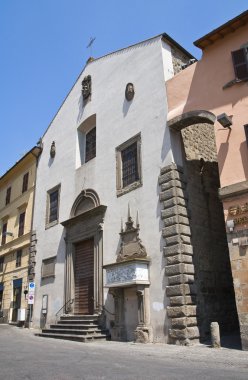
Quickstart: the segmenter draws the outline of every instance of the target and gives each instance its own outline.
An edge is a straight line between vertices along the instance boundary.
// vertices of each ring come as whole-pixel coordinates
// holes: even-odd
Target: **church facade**
[[[221,205],[218,199],[218,179],[213,128],[215,116],[209,112],[202,111],[167,124],[167,99],[165,83],[180,71],[183,65],[193,60],[192,56],[168,36],[164,34],[88,62],[42,138],[43,149],[37,168],[36,198],[33,222],[31,272],[36,285],[33,326],[40,327],[54,323],[60,314],[77,315],[98,315],[114,340],[149,342],[170,342],[186,344],[208,336],[210,322],[218,320],[223,328],[228,325],[234,308],[231,279]],[[220,309],[220,303],[225,292],[229,292],[229,298]],[[196,153],[192,156],[192,145]]]

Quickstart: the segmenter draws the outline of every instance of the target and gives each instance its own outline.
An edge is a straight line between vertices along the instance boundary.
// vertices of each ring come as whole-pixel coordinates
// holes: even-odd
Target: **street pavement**
[[[194,380],[203,379],[248,380],[248,352],[228,348],[214,349],[200,344],[189,347],[185,347],[161,344],[140,344],[116,342],[102,342],[82,343],[38,337],[34,335],[35,331],[7,325],[0,325],[0,380],[75,380],[79,379],[86,380],[138,380],[157,379],[176,380],[187,379]]]

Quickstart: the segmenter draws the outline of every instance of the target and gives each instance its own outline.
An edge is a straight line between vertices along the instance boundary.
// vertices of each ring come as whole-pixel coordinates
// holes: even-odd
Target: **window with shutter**
[[[243,80],[248,80],[248,48],[243,48],[232,52],[232,57],[234,68],[235,76],[236,80],[242,81]]]
[[[41,274],[42,278],[53,276],[55,275],[55,265],[56,257],[51,257],[53,258],[45,259],[42,262],[42,272]]]
[[[95,156],[96,158],[96,127],[92,129],[86,134],[85,153],[85,163],[94,158]]]
[[[46,228],[49,228],[53,226],[58,223],[59,215],[59,206],[60,188],[60,184],[47,192],[47,203],[46,222]]]
[[[3,246],[6,242],[6,238],[7,226],[7,222],[3,224],[2,229],[2,239],[1,243]]]
[[[25,212],[24,212],[20,214],[19,217],[19,227],[18,236],[22,236],[24,233],[25,217]]]
[[[22,254],[22,250],[18,250],[16,253],[16,267],[20,267],[21,265]]]
[[[29,173],[27,172],[23,177],[22,193],[25,193],[23,192],[27,191],[28,187],[28,183]]]
[[[11,187],[9,187],[8,189],[7,187],[6,196],[6,204],[5,202],[6,205],[10,203],[11,193]]]
[[[3,272],[4,258],[5,257],[1,257],[0,260],[0,272]]]
[[[58,190],[53,191],[55,192],[50,193],[50,208],[49,219],[49,223],[56,221],[58,218]]]

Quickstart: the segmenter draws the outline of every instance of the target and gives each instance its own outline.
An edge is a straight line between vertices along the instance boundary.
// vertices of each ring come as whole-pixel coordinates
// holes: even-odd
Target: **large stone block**
[[[172,306],[174,307],[169,306],[167,307],[167,311],[168,317],[173,318],[183,317],[196,316],[196,305],[184,305],[182,306]]]
[[[171,329],[169,330],[169,334],[171,338],[181,340],[190,339],[194,339],[199,338],[199,331],[198,327],[194,326],[196,327],[188,327],[184,329]]]
[[[195,317],[184,317],[180,318],[172,318],[171,320],[171,324],[172,328],[185,328],[189,326],[197,326],[197,318]]]
[[[185,183],[177,179],[172,179],[174,180],[171,180],[162,184],[161,183],[161,188],[162,192],[174,187],[179,187],[177,188],[185,189],[186,186]]]
[[[165,201],[163,201],[163,203],[164,209],[172,207],[176,205],[185,206],[185,208],[187,204],[187,200],[185,198],[177,197],[175,198],[171,198]]]
[[[166,246],[168,246],[181,243],[187,244],[191,244],[191,238],[189,236],[183,235],[179,234],[181,235],[177,235],[166,238],[165,239]]]
[[[168,218],[172,216],[179,215],[183,216],[188,217],[188,212],[186,208],[187,207],[179,206],[178,205],[170,208],[165,209],[161,211],[161,218],[163,219]]]
[[[178,275],[169,277],[168,280],[169,285],[184,284],[190,284],[194,283],[194,275],[180,274]]]
[[[166,266],[165,269],[165,274],[168,276],[174,276],[180,274],[194,274],[194,265],[192,264],[178,263],[180,264],[170,265]]]
[[[169,189],[160,193],[160,199],[161,201],[165,201],[171,198],[182,197],[180,198],[188,199],[187,193],[186,191],[176,187]]]
[[[167,259],[167,265],[172,265],[181,263],[192,264],[192,255],[178,254],[179,255],[172,256],[168,256]]]
[[[191,245],[179,244],[175,244],[177,245],[167,246],[169,247],[164,247],[164,254],[166,257],[179,254],[180,253],[182,253],[188,255],[193,255],[193,249]]]
[[[180,224],[175,224],[177,225],[173,225],[163,228],[162,231],[163,237],[169,237],[175,235],[182,234],[187,236],[191,236],[191,231],[189,226],[187,226]]]
[[[166,166],[162,168],[161,169],[160,173],[162,174],[160,175],[173,171],[177,171],[181,173],[183,173],[183,167],[181,167],[181,166],[174,163],[170,163],[172,164]]]
[[[186,295],[195,294],[195,289],[194,285],[190,284],[180,284],[178,285],[166,286],[166,294],[168,297],[175,296]]]
[[[189,220],[187,217],[179,216],[181,215],[178,215],[164,219],[164,226],[166,227],[172,225],[180,224],[188,226],[190,225]]]
[[[170,306],[174,306],[189,305],[194,305],[196,301],[196,297],[192,295],[189,295],[185,296],[180,296],[170,297]]]

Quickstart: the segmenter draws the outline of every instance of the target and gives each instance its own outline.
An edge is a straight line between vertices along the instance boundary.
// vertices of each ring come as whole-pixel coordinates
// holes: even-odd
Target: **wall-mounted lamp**
[[[233,232],[234,226],[234,220],[228,220],[226,223],[226,227],[228,228],[229,232]]]
[[[217,116],[217,120],[224,128],[228,128],[231,129],[230,126],[232,125],[232,121],[230,117],[226,115],[228,114],[225,113],[223,113]]]

